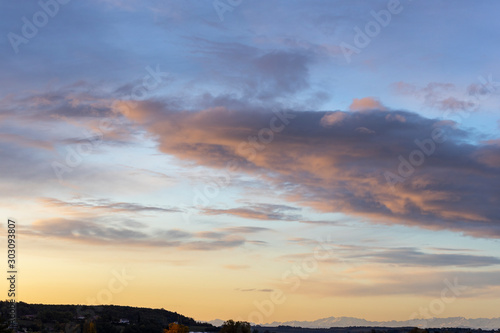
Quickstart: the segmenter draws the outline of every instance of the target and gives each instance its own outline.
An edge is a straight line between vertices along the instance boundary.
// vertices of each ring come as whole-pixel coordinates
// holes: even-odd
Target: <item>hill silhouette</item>
[[[85,305],[63,305],[31,304],[23,302],[17,302],[17,315],[19,327],[39,331],[47,330],[81,332],[85,323],[90,321],[94,322],[99,333],[136,332],[159,332],[168,327],[170,323],[177,322],[187,326],[192,330],[209,332],[219,330],[210,324],[197,322],[192,318],[168,310],[126,306],[108,305],[91,306]],[[9,307],[10,303],[6,301],[0,301],[0,313],[4,320],[8,318]]]

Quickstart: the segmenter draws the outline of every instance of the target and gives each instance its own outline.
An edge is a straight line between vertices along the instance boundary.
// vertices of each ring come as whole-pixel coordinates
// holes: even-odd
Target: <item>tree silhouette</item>
[[[6,322],[4,318],[0,317],[0,333],[12,333],[13,331],[13,330],[9,328],[9,324]]]
[[[94,322],[92,321],[86,321],[84,325],[83,333],[97,333]]]
[[[166,333],[189,333],[189,329],[188,326],[183,325],[175,323],[171,323],[168,329],[164,329],[163,332]]]
[[[251,333],[251,328],[249,323],[247,322],[241,322],[239,321],[235,322],[232,320],[228,320],[223,324],[221,328],[220,333]]]
[[[413,328],[413,329],[408,332],[410,333],[429,333],[427,329],[421,329],[417,327]]]

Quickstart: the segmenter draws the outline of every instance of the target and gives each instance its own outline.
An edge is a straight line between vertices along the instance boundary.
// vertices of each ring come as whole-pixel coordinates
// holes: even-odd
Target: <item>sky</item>
[[[377,320],[403,320],[434,317],[499,317],[500,300],[500,122],[499,3],[495,1],[291,0],[140,1],[136,0],[43,0],[39,1],[3,1],[0,6],[0,213],[4,221],[2,242],[7,258],[7,218],[15,219],[17,235],[18,301],[57,304],[110,304],[162,308],[204,321],[220,318],[264,323],[346,316]]]

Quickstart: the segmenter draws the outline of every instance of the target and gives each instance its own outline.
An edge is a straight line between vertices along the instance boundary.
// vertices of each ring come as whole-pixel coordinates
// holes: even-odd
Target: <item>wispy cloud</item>
[[[174,208],[168,208],[153,206],[143,205],[135,203],[121,202],[114,202],[108,199],[94,199],[82,200],[64,201],[53,198],[42,198],[41,201],[44,205],[55,207],[65,207],[89,210],[102,210],[110,212],[129,213],[154,212],[159,213],[170,213],[181,212],[181,210]]]
[[[273,289],[262,289],[248,288],[244,289],[238,288],[235,290],[243,292],[272,292],[275,290]]]
[[[299,208],[284,205],[262,204],[255,204],[243,207],[224,209],[217,209],[209,208],[203,209],[203,213],[209,215],[219,215],[223,214],[236,216],[249,219],[268,220],[273,220],[296,221],[300,219],[302,215],[296,214],[297,211],[301,212]]]
[[[218,232],[216,237],[210,237],[209,231],[193,233],[177,229],[165,230],[156,230],[146,231],[141,225],[139,229],[129,223],[111,223],[100,218],[88,219],[67,219],[58,218],[35,221],[29,228],[24,228],[22,232],[29,237],[41,237],[97,245],[132,247],[171,247],[179,250],[200,251],[213,251],[244,246],[247,242],[245,238],[234,232]]]

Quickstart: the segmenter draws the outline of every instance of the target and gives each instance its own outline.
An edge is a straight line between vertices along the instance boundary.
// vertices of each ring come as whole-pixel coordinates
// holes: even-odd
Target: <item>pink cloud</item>
[[[360,99],[354,98],[353,101],[349,107],[350,111],[356,111],[375,110],[387,110],[385,106],[383,106],[381,102],[377,99],[374,97],[365,97]]]
[[[447,229],[482,237],[500,237],[498,193],[495,189],[500,185],[499,168],[497,164],[498,146],[465,146],[460,143],[467,134],[438,120],[427,119],[411,112],[380,110],[366,110],[362,112],[288,112],[292,117],[283,121],[274,114],[265,110],[237,111],[219,107],[196,111],[175,111],[157,102],[142,102],[126,116],[145,127],[157,140],[162,152],[190,162],[225,170],[230,174],[232,169],[256,175],[283,189],[283,197],[292,202],[324,212],[340,212],[369,218],[373,222],[407,224],[438,230]],[[395,188],[391,187],[384,174],[389,171],[397,174],[401,156],[407,160],[412,152],[418,150],[415,140],[426,140],[437,127],[447,135],[447,142],[435,146],[431,157],[424,154],[424,164],[416,168],[411,176],[405,177]],[[223,212],[249,218],[270,218],[260,211],[238,208]],[[366,106],[381,106],[374,99],[368,98],[355,103]],[[288,190],[286,184],[293,184],[293,190]],[[461,184],[457,190],[457,179]]]
[[[321,119],[321,125],[326,126],[331,126],[340,123],[345,119],[347,118],[346,114],[342,112],[333,112],[327,114],[322,118]]]

